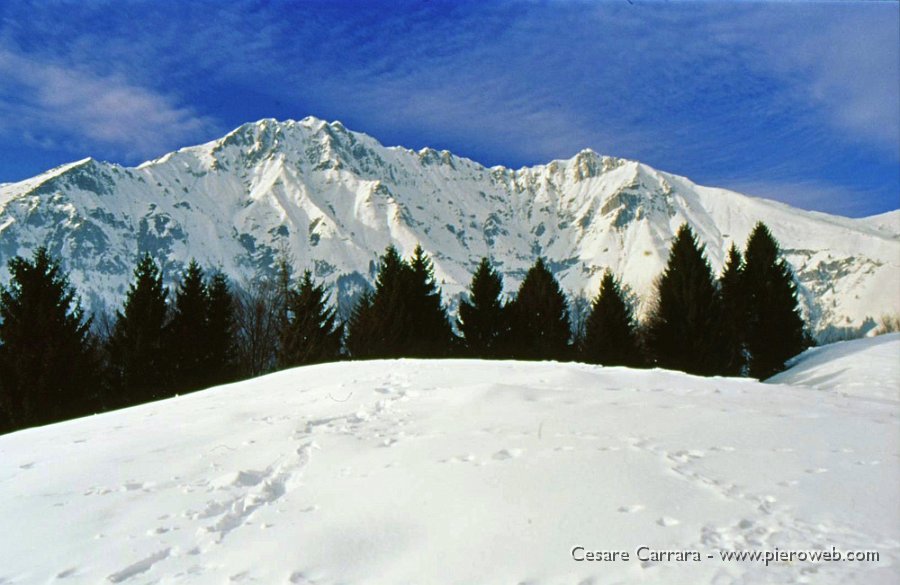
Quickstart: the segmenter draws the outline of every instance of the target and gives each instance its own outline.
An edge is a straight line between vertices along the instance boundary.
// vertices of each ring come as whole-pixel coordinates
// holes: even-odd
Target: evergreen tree
[[[208,339],[207,317],[208,313],[208,294],[202,269],[196,260],[192,259],[189,264],[176,291],[173,315],[167,329],[166,341],[167,347],[172,353],[173,384],[171,389],[173,393],[181,393],[193,391],[203,387],[207,377],[208,353],[207,345]]]
[[[347,325],[346,347],[349,353],[353,358],[367,358],[374,357],[376,352],[376,340],[378,323],[374,308],[374,293],[370,291],[364,291],[354,306]]]
[[[586,321],[584,341],[582,352],[585,362],[613,366],[639,366],[642,362],[636,331],[636,327],[631,308],[626,302],[619,283],[608,269],[602,279],[599,292],[592,304],[590,313]]]
[[[323,286],[314,284],[311,273],[307,269],[298,287],[288,291],[287,304],[288,317],[283,327],[278,361],[281,368],[338,360],[340,353],[343,327],[336,324],[335,311],[328,304],[327,294]]]
[[[508,327],[502,299],[502,279],[493,267],[489,259],[484,257],[477,268],[470,285],[468,299],[460,300],[458,326],[462,336],[468,355],[481,358],[497,358],[503,356],[504,346],[508,344]]]
[[[646,331],[649,348],[658,366],[701,375],[713,375],[723,373],[725,360],[721,340],[721,324],[722,313],[721,302],[710,266],[705,257],[702,247],[687,224],[682,224],[673,242],[666,267],[658,282],[656,304],[650,316]]]
[[[749,355],[749,372],[752,377],[764,379],[784,369],[785,362],[809,345],[800,311],[791,269],[782,257],[778,244],[766,226],[760,222],[755,227],[747,243],[744,276],[747,298],[747,347]]]
[[[441,292],[435,280],[432,262],[421,246],[417,246],[409,263],[408,282],[406,287],[407,304],[411,326],[407,348],[403,355],[411,357],[444,357],[450,353],[454,340],[454,335],[446,312],[442,304]]]
[[[746,365],[746,355],[744,339],[747,320],[746,315],[746,293],[744,283],[744,269],[743,256],[733,243],[728,252],[726,263],[719,281],[719,288],[721,296],[723,316],[722,321],[722,337],[724,357],[724,374],[734,376],[740,375],[744,372]]]
[[[44,424],[92,412],[99,406],[97,365],[89,337],[90,319],[86,319],[75,291],[69,284],[67,276],[45,248],[40,247],[30,260],[15,256],[8,264],[11,279],[8,287],[0,286],[0,398],[0,433],[35,425]]]
[[[408,357],[437,357],[447,355],[451,350],[454,338],[448,317],[441,303],[440,290],[434,279],[432,263],[421,247],[417,247],[413,257],[409,263],[403,260],[394,246],[389,246],[380,258],[374,293],[370,295],[364,295],[355,307],[349,323],[347,345],[353,357],[376,357],[385,358]]]
[[[374,329],[374,346],[368,354],[374,357],[391,358],[404,356],[410,347],[411,333],[415,325],[412,320],[413,313],[409,309],[409,297],[410,267],[401,257],[395,247],[390,245],[380,259],[373,300],[373,309],[376,325]]]
[[[117,319],[109,345],[110,360],[113,366],[113,383],[122,404],[134,404],[163,398],[169,395],[171,375],[170,355],[164,341],[164,332],[167,322],[168,310],[166,302],[168,291],[163,285],[161,271],[148,253],[140,258],[134,273],[134,281],[129,288],[123,310],[117,312]]]
[[[518,291],[516,298],[510,305],[511,331],[511,348],[512,358],[536,360],[545,359],[561,360],[569,357],[571,333],[567,299],[559,284],[546,266],[542,258],[538,258],[535,263],[529,270]]]
[[[208,387],[233,381],[237,375],[236,318],[235,312],[236,303],[230,289],[227,277],[218,270],[211,278],[207,286],[207,317],[206,321],[207,335],[204,371],[205,377],[204,386]]]

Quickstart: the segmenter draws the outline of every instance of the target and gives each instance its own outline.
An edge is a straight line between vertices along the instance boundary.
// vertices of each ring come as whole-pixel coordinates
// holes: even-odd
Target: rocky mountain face
[[[454,309],[480,257],[490,255],[504,275],[506,290],[513,292],[538,254],[545,257],[565,288],[574,294],[595,295],[603,271],[609,267],[634,291],[644,311],[652,301],[654,280],[665,264],[671,239],[681,223],[689,222],[704,243],[712,266],[719,271],[732,241],[742,248],[756,221],[764,221],[778,239],[795,271],[806,315],[820,339],[863,332],[884,314],[900,314],[900,240],[896,214],[858,220],[799,210],[783,204],[699,185],[637,162],[582,151],[572,158],[526,168],[487,167],[444,151],[385,147],[370,137],[312,117],[297,121],[264,120],[242,126],[217,141],[180,150],[133,168],[86,159],[51,170],[26,181],[0,185],[0,282],[7,281],[6,262],[43,244],[60,257],[86,302],[93,310],[116,307],[124,298],[137,254],[150,251],[162,264],[170,283],[191,257],[221,269],[239,283],[271,268],[279,254],[287,253],[298,271],[308,268],[333,286],[344,307],[372,280],[378,256],[391,242],[407,255],[419,242],[433,257],[446,300]]]

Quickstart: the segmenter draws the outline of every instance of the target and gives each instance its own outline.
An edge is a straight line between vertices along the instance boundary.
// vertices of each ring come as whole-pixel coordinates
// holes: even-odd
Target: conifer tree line
[[[419,245],[407,260],[391,245],[379,259],[374,288],[360,293],[345,323],[339,318],[330,291],[307,271],[295,278],[286,257],[279,260],[274,277],[261,276],[235,287],[219,270],[206,270],[192,259],[171,291],[164,285],[161,268],[149,254],[139,257],[125,300],[112,318],[103,314],[96,322],[83,311],[78,295],[55,259],[42,247],[29,258],[16,257],[9,262],[10,283],[0,286],[0,433],[159,399],[290,367],[347,359],[468,357],[481,359],[574,360],[611,366],[662,367],[702,375],[739,375],[766,378],[783,369],[785,361],[811,343],[800,314],[793,275],[769,229],[762,222],[754,228],[743,252],[732,244],[722,273],[716,277],[695,234],[685,223],[675,235],[665,269],[658,278],[650,312],[639,324],[632,296],[609,270],[603,273],[599,288],[580,320],[573,313],[573,305],[543,258],[537,258],[511,299],[505,296],[502,279],[489,257],[480,260],[467,293],[461,297],[455,322],[451,322],[429,257]]]

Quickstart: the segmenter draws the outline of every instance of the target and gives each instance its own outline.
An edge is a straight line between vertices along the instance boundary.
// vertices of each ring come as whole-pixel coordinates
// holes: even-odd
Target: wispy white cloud
[[[792,100],[809,106],[811,114],[822,113],[822,120],[851,138],[883,148],[896,158],[900,158],[900,49],[897,32],[900,28],[900,10],[894,2],[859,4],[854,3],[805,6],[783,4],[773,10],[771,6],[755,7],[734,19],[718,19],[710,24],[716,40],[734,48],[738,57],[759,72],[776,76]]]
[[[607,154],[639,159],[663,169],[728,186],[754,182],[770,186],[758,193],[794,202],[805,192],[801,206],[846,210],[843,185],[877,208],[900,182],[894,169],[900,156],[900,50],[895,39],[900,13],[896,4],[721,3],[531,2],[406,2],[399,0],[389,12],[374,3],[352,2],[280,4],[237,0],[227,3],[119,3],[116,10],[86,2],[73,18],[60,21],[57,9],[43,9],[40,3],[0,14],[0,88],[0,125],[14,126],[35,147],[55,148],[76,140],[78,149],[102,147],[150,155],[217,135],[213,115],[226,127],[264,116],[301,117],[310,114],[342,121],[387,143],[446,148],[489,164],[528,164],[571,155],[586,146]]]
[[[191,108],[177,106],[172,99],[154,91],[134,84],[120,75],[101,76],[74,65],[51,63],[0,48],[0,77],[4,79],[0,99],[0,132],[15,133],[30,144],[41,146],[90,149],[98,147],[127,160],[159,154],[194,137],[211,126],[211,119],[195,113]]]
[[[850,217],[862,217],[871,214],[871,201],[878,196],[877,192],[844,185],[838,185],[819,180],[772,181],[752,179],[743,180],[738,179],[721,181],[721,186],[748,195],[780,201],[802,209],[818,211]],[[900,206],[900,195],[898,195],[895,208]]]

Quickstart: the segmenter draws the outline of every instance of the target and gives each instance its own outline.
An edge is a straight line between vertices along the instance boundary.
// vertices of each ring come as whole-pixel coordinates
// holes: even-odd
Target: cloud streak
[[[716,22],[712,29],[720,41],[733,47],[742,54],[741,58],[761,72],[777,75],[793,99],[823,113],[827,121],[841,131],[886,149],[893,156],[900,159],[900,48],[897,41],[897,32],[900,28],[900,11],[894,3],[871,3],[865,6],[854,5],[803,6],[783,5],[774,10],[769,6],[748,11],[741,19]],[[762,43],[760,30],[766,33]]]
[[[5,80],[0,100],[0,131],[17,133],[29,143],[50,147],[65,144],[68,149],[97,146],[126,159],[160,154],[173,145],[196,136],[211,126],[211,121],[188,108],[176,106],[172,100],[158,93],[130,83],[120,76],[99,76],[89,72],[20,55],[7,49],[0,49],[0,74]]]

